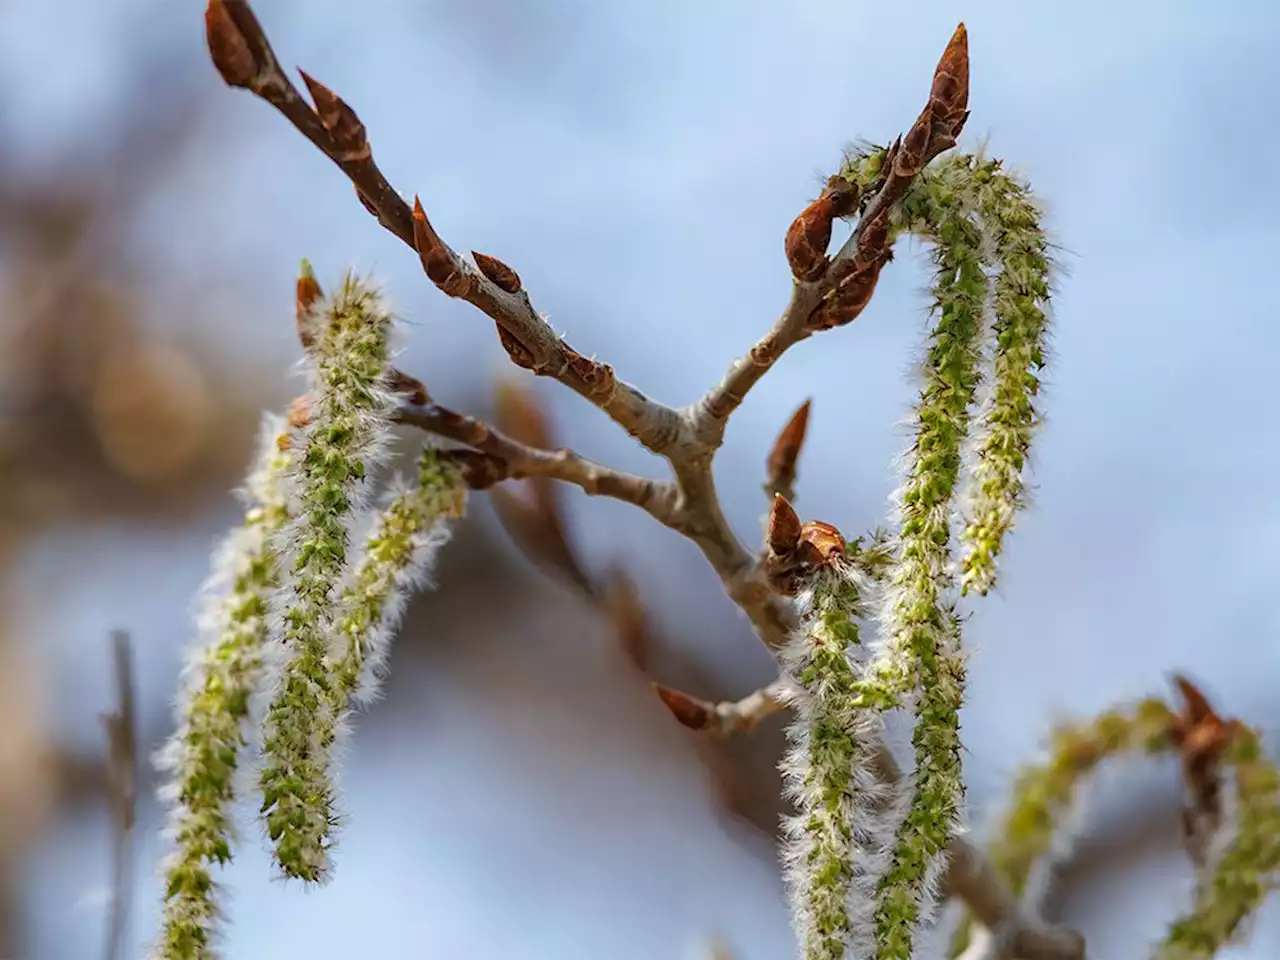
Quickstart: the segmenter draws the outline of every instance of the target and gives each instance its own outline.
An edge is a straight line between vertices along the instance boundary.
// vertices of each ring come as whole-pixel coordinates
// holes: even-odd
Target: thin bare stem
[[[686,727],[715,736],[725,736],[749,731],[766,718],[783,711],[788,707],[788,685],[780,678],[738,700],[716,702],[706,701],[659,683],[653,684],[656,693],[678,721]]]
[[[103,717],[108,743],[108,780],[113,829],[111,863],[111,897],[104,954],[105,960],[118,960],[124,956],[124,937],[130,913],[130,895],[134,856],[132,840],[135,817],[137,782],[137,738],[134,684],[130,642],[127,633],[116,631],[111,634],[116,707],[114,712]]]
[[[578,486],[590,495],[610,497],[638,506],[668,527],[677,519],[677,492],[672,482],[649,479],[609,468],[588,460],[569,449],[544,450],[521,443],[505,435],[483,422],[434,403],[403,406],[397,414],[397,421],[464,444],[501,460],[506,469],[498,479],[520,479],[528,477],[548,477]]]

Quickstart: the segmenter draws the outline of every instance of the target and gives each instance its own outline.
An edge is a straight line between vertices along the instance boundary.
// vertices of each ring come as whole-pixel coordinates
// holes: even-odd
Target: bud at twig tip
[[[654,690],[672,714],[683,726],[696,731],[705,730],[710,724],[715,714],[714,710],[710,704],[657,682],[653,682],[652,686]]]
[[[798,461],[806,436],[812,399],[806,399],[802,405],[795,411],[776,439],[766,464],[767,478],[766,490],[789,498],[793,496],[793,486],[796,478]]]
[[[254,48],[224,0],[211,0],[205,11],[206,37],[211,60],[224,81],[230,86],[250,88],[258,74],[267,64],[255,53]],[[246,4],[240,4],[249,18],[253,17]]]

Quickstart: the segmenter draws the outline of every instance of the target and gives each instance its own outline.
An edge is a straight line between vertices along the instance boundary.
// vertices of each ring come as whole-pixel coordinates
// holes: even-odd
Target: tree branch
[[[677,520],[677,492],[672,482],[649,479],[609,468],[588,460],[568,449],[544,450],[521,443],[501,433],[483,422],[433,403],[403,406],[397,415],[397,421],[464,444],[501,460],[505,468],[503,474],[495,479],[519,479],[527,477],[548,477],[578,486],[590,495],[608,497],[630,503],[643,509],[661,523],[669,526]]]
[[[560,381],[596,405],[648,449],[661,455],[686,441],[687,427],[677,411],[645,397],[639,390],[616,378],[611,367],[583,356],[561,339],[533,308],[523,289],[505,290],[502,276],[496,281],[482,269],[467,263],[435,233],[418,202],[412,209],[387,180],[374,161],[364,127],[352,109],[326,86],[302,73],[317,108],[313,109],[285,74],[251,8],[245,0],[212,0],[205,13],[211,58],[228,85],[246,88],[279,110],[295,128],[341,169],[354,185],[359,199],[381,224],[419,254],[431,279],[447,294],[465,299],[496,321],[503,344],[517,364]],[[479,254],[477,262],[493,261]]]

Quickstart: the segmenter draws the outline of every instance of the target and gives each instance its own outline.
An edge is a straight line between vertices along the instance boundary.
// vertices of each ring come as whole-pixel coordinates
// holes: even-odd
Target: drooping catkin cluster
[[[876,956],[883,959],[912,957],[917,935],[931,915],[935,883],[945,865],[945,846],[959,823],[963,802],[959,716],[964,694],[965,665],[956,602],[970,588],[983,593],[994,580],[994,559],[1023,499],[1025,469],[1039,383],[1035,375],[1043,361],[1049,265],[1037,211],[1025,186],[1001,172],[999,162],[956,154],[935,161],[919,173],[891,214],[889,241],[906,232],[922,238],[932,247],[934,324],[922,368],[923,384],[914,413],[914,440],[904,459],[904,480],[895,495],[897,530],[879,612],[880,634],[856,697],[857,706],[881,712],[903,705],[914,708],[915,773],[912,800],[895,815],[893,850],[876,892]],[[865,193],[880,180],[887,152],[866,146],[850,152],[840,176]],[[952,554],[953,521],[965,477],[965,452],[975,450],[969,478],[975,491],[962,537],[970,547],[959,565]],[[984,379],[989,399],[980,418],[972,416]]]
[[[788,731],[790,748],[783,766],[788,793],[799,811],[786,823],[789,842],[784,858],[795,926],[805,960],[833,960],[866,954],[873,934],[869,912],[874,891],[874,867],[869,854],[885,841],[878,833],[879,807],[887,801],[874,770],[878,716],[856,707],[860,669],[853,654],[860,641],[859,620],[868,614],[868,582],[850,561],[843,559],[817,571],[800,594],[801,626],[781,654],[782,669],[792,686],[795,718]]]
[[[1237,729],[1225,757],[1226,764],[1234,769],[1234,814],[1225,828],[1229,833],[1228,843],[1196,893],[1192,908],[1173,923],[1164,942],[1155,951],[1156,960],[1207,960],[1238,936],[1244,924],[1280,882],[1280,773],[1264,754],[1257,733],[1241,726]]]
[[[1108,710],[1092,721],[1064,725],[1053,732],[1046,759],[1023,768],[1015,779],[1013,794],[988,847],[988,856],[1001,879],[1032,913],[1038,912],[1041,888],[1052,872],[1055,863],[1068,853],[1063,834],[1064,822],[1078,806],[1082,785],[1102,762],[1123,754],[1163,752],[1169,748],[1170,709],[1162,700],[1150,698],[1128,708]],[[972,921],[966,917],[953,939],[951,956],[958,956],[968,944]]]
[[[366,518],[364,485],[381,452],[405,379],[389,367],[391,318],[370,286],[349,277],[327,300],[306,264],[298,283],[299,331],[310,373],[310,390],[285,418],[269,417],[245,494],[247,514],[218,553],[201,626],[211,639],[187,670],[177,732],[160,760],[175,776],[165,792],[174,803],[171,825],[177,848],[165,862],[166,897],[163,928],[155,951],[166,960],[200,960],[213,956],[214,923],[218,913],[211,867],[231,860],[236,777],[258,702],[269,700],[262,728],[261,805],[278,864],[286,875],[314,881],[324,879],[334,820],[332,746],[354,699],[371,695],[409,591],[428,575],[436,553],[448,538],[448,523],[464,512],[467,486],[457,465],[432,447],[422,451],[413,483],[397,489],[370,525],[357,563],[349,560],[350,528]]]
[[[963,197],[948,178],[937,176],[926,180],[918,217],[906,225],[932,241],[934,266],[933,303],[935,322],[922,370],[923,382],[915,413],[915,437],[905,457],[904,482],[897,493],[898,527],[895,557],[880,614],[882,638],[868,672],[871,679],[907,691],[916,716],[913,737],[915,759],[914,794],[896,833],[892,857],[876,895],[877,957],[887,960],[909,959],[922,922],[928,921],[949,838],[957,827],[963,801],[959,712],[963,699],[965,665],[954,608],[950,513],[961,473],[961,453],[980,376],[980,346],[988,284],[982,261],[982,236]]]
[[[236,778],[247,743],[251,701],[260,684],[268,625],[268,605],[279,583],[279,569],[271,540],[288,518],[282,482],[289,460],[286,449],[289,438],[282,417],[265,418],[253,469],[240,496],[247,510],[242,524],[229,535],[215,554],[214,571],[206,587],[199,627],[204,640],[185,670],[175,732],[159,758],[160,767],[173,775],[165,789],[172,806],[168,827],[176,847],[163,862],[165,895],[162,928],[156,952],[167,960],[185,960],[209,955],[218,914],[212,866],[227,864],[232,856]]]
[[[337,732],[336,679],[329,662],[335,631],[335,598],[348,565],[349,528],[363,504],[365,479],[389,432],[395,399],[389,388],[391,318],[373,289],[348,276],[333,297],[317,303],[302,325],[311,335],[305,352],[312,384],[303,406],[304,420],[292,445],[290,525],[282,532],[281,551],[291,565],[283,599],[283,663],[276,678],[263,729],[263,764],[259,776],[263,814],[277,864],[285,875],[313,882],[327,878],[332,830],[335,824],[332,749]]]

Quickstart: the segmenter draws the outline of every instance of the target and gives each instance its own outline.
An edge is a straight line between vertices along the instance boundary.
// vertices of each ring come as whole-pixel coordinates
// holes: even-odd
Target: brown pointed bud
[[[510,477],[510,469],[505,460],[495,456],[471,450],[456,449],[441,452],[440,457],[458,467],[467,486],[474,490],[485,490]]]
[[[611,566],[606,575],[604,607],[626,658],[635,668],[643,672],[647,671],[651,656],[652,643],[644,608],[634,581],[621,567]]]
[[[287,422],[289,426],[298,429],[305,428],[309,421],[309,399],[305,394],[295,398],[291,403],[287,413]]]
[[[313,328],[316,319],[312,314],[313,306],[323,298],[323,293],[309,261],[303,258],[299,275],[296,281],[296,323],[299,339],[304,349],[309,349],[315,340],[315,332]]]
[[[812,400],[807,400],[795,411],[777,438],[766,463],[766,491],[772,494],[779,494],[788,499],[793,498],[793,489],[797,473],[797,462],[805,440]]]
[[[943,130],[954,138],[958,135],[967,117],[969,89],[969,62],[967,38],[967,31],[964,24],[960,22],[941,57],[934,75],[930,97],[934,120]]]
[[[883,262],[887,249],[889,221],[888,210],[884,209],[867,224],[860,235],[854,258],[855,271]]]
[[[801,281],[812,281],[820,277],[827,264],[827,255],[834,218],[851,214],[858,204],[859,192],[857,186],[838,176],[832,176],[828,181],[821,195],[803,211],[790,226],[785,237],[786,255],[794,276]]]
[[[364,125],[350,106],[331,90],[299,68],[299,72],[311,95],[318,116],[337,149],[337,159],[348,162],[366,160],[372,156]]]
[[[611,365],[599,362],[566,348],[565,352],[568,368],[573,375],[584,387],[589,398],[612,395],[616,382],[615,373]]]
[[[391,368],[388,385],[392,392],[402,395],[407,402],[416,406],[424,405],[430,402],[430,398],[425,386],[420,380],[396,368]]]
[[[1184,703],[1184,710],[1182,716],[1187,723],[1196,724],[1218,720],[1216,713],[1203,693],[1189,679],[1182,675],[1176,673],[1172,678]]]
[[[779,556],[787,556],[794,552],[799,542],[802,526],[798,515],[786,498],[779,494],[775,494],[769,520],[767,538],[770,552]]]
[[[515,294],[521,290],[521,282],[517,273],[504,263],[496,258],[480,253],[472,250],[472,255],[480,272],[493,283],[505,292]]]
[[[907,179],[913,178],[923,167],[929,158],[928,152],[933,132],[933,124],[932,101],[925,107],[901,143],[893,165],[893,174],[897,177]]]
[[[772,588],[781,595],[794,596],[819,569],[833,565],[844,555],[846,547],[844,539],[836,527],[820,521],[812,521],[801,525],[794,511],[781,496],[775,496],[773,513],[770,518],[769,541],[769,553],[764,560],[764,572]]]
[[[205,12],[206,38],[211,60],[226,84],[247,89],[255,89],[273,70],[278,71],[276,61],[259,23],[248,4],[242,0],[210,0]]]
[[[465,297],[472,291],[473,280],[459,259],[441,240],[428,220],[419,198],[415,196],[412,214],[414,233],[414,244],[425,272],[441,291],[452,297]]]
[[[652,685],[654,690],[672,714],[683,726],[696,731],[706,730],[715,719],[715,711],[713,705],[655,681]]]
[[[1224,720],[1213,708],[1198,687],[1180,674],[1172,677],[1182,697],[1184,705],[1182,713],[1171,718],[1169,731],[1171,740],[1178,749],[1184,780],[1190,794],[1195,816],[1215,819],[1221,811],[1221,768],[1226,750],[1243,726],[1236,720]]]
[[[866,268],[859,270],[844,279],[830,299],[822,304],[811,321],[819,330],[846,325],[857,319],[869,304],[873,297],[881,270],[880,264],[874,264]]]
[[[535,370],[535,359],[532,353],[523,346],[518,340],[499,325],[497,331],[501,345],[515,365],[524,369]]]
[[[787,231],[784,244],[787,260],[795,278],[802,281],[812,281],[820,277],[828,264],[827,251],[830,241],[834,216],[830,199],[824,194],[808,206],[793,222]]]

